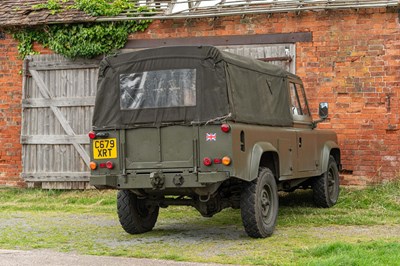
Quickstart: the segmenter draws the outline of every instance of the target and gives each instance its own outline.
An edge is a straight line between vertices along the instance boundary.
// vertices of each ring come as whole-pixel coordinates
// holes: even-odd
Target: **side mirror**
[[[322,119],[326,119],[328,116],[328,103],[326,102],[321,102],[319,105],[319,117]]]

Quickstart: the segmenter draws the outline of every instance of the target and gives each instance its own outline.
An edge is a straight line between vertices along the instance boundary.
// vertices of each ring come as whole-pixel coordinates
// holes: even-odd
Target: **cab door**
[[[304,90],[302,83],[296,80],[289,80],[289,84],[291,103],[291,110],[293,117],[297,143],[296,147],[297,151],[297,175],[300,177],[312,175],[317,169],[319,163],[317,156],[317,137],[312,126],[312,120]]]

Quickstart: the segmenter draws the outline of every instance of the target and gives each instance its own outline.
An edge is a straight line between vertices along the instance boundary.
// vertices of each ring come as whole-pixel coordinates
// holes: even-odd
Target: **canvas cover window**
[[[310,114],[306,100],[304,92],[304,89],[300,84],[290,83],[290,89],[291,103],[292,105],[291,110],[293,115],[304,115],[309,116]]]
[[[121,110],[132,110],[152,108],[186,107],[196,106],[196,69],[170,69],[164,70],[148,71],[137,73],[120,74],[120,106]]]

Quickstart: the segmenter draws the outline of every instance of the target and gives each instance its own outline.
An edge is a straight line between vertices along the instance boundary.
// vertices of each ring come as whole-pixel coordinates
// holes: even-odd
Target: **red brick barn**
[[[294,1],[227,1],[175,3],[171,1],[149,2],[158,12],[147,31],[131,35],[124,49],[139,49],[164,45],[203,44],[215,45],[227,50],[273,61],[302,77],[315,119],[318,102],[328,101],[330,108],[330,119],[318,126],[337,131],[342,152],[343,176],[342,184],[364,185],[398,178],[400,162],[399,100],[400,94],[400,30],[398,1]],[[124,20],[133,18],[124,16],[95,18],[78,11],[68,10],[53,15],[47,10],[32,10],[30,4],[47,1],[28,1],[17,8],[19,1],[5,0],[0,3],[0,109],[0,186],[20,186],[40,184],[44,187],[84,188],[88,178],[88,170],[85,157],[88,141],[84,139],[85,131],[90,129],[90,113],[95,92],[93,78],[96,73],[96,61],[85,60],[70,62],[55,56],[37,56],[28,61],[18,60],[17,43],[7,32],[12,28],[57,23]],[[45,80],[44,73],[54,71],[59,81]],[[38,46],[38,50],[47,54],[53,53]],[[86,82],[77,82],[76,77],[82,78]],[[68,93],[63,93],[62,88],[68,88]],[[71,91],[78,94],[70,95]]]

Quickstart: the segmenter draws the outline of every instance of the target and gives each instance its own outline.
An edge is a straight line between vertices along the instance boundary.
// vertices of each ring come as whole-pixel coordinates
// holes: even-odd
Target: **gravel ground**
[[[198,257],[217,257],[223,255],[233,263],[240,263],[230,258],[241,258],[248,256],[268,256],[268,252],[282,252],[282,256],[295,245],[307,247],[316,243],[329,243],[333,241],[347,241],[354,243],[361,241],[372,241],[377,239],[395,241],[400,240],[400,224],[363,226],[349,225],[345,226],[341,225],[306,227],[299,226],[293,227],[277,227],[273,235],[270,239],[262,241],[248,238],[240,224],[218,225],[211,226],[204,223],[195,223],[194,219],[206,219],[201,217],[185,220],[173,221],[166,219],[160,219],[153,232],[140,237],[128,235],[121,229],[117,217],[107,215],[56,213],[36,214],[22,212],[10,213],[5,212],[0,214],[0,243],[2,231],[11,230],[7,237],[19,237],[25,235],[34,241],[57,241],[46,247],[46,245],[37,247],[31,242],[24,242],[32,245],[32,247],[21,245],[7,246],[11,249],[33,249],[28,251],[20,250],[0,250],[0,266],[50,265],[54,266],[75,265],[79,266],[136,265],[150,266],[155,265],[222,265],[216,264],[179,262],[171,260],[142,259],[122,257],[79,255],[78,253],[86,253],[76,248],[76,243],[82,241],[86,246],[94,251],[103,247],[109,247],[114,250],[140,248],[158,249],[163,252],[162,248],[166,245],[176,253],[179,259],[180,252],[187,257],[194,251]],[[67,247],[64,252],[56,252],[55,250],[63,251],[63,245]],[[66,237],[59,240],[56,236]],[[54,234],[49,239],[45,237]],[[223,259],[218,261],[224,263]],[[281,244],[286,242],[286,246]],[[252,262],[257,264],[262,262]]]
[[[81,255],[74,253],[62,253],[49,250],[32,250],[28,251],[16,250],[0,250],[0,265],[3,266],[50,266],[68,266],[72,265],[81,266],[90,266],[94,265],[99,266],[112,266],[116,265],[123,266],[134,266],[138,265],[143,266],[156,266],[160,265],[171,266],[180,266],[184,265],[191,266],[221,266],[221,264],[178,262],[169,260],[164,260],[144,259],[117,257]],[[390,237],[395,235],[400,236],[400,226],[333,226],[331,227],[326,227],[310,228],[309,233],[315,234],[315,237],[331,237],[335,236],[339,239],[343,236],[355,235],[360,236],[371,236]],[[278,231],[278,234],[285,234]]]

